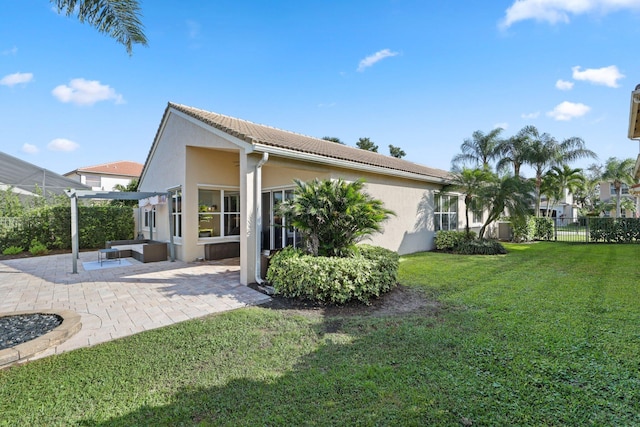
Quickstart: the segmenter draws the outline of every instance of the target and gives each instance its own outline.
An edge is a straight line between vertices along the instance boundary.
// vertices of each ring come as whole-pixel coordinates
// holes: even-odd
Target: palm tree
[[[501,177],[492,173],[492,179],[484,186],[480,192],[479,197],[480,202],[488,210],[488,215],[484,223],[479,232],[479,238],[483,239],[487,226],[495,221],[507,211],[511,217],[523,217],[529,213],[529,209],[533,200],[532,194],[532,185],[530,181],[508,175]]]
[[[360,180],[349,183],[341,179],[335,180],[322,180],[316,179],[307,183],[295,179],[294,199],[283,201],[278,207],[280,214],[286,218],[286,223],[300,231],[306,245],[308,252],[315,256],[345,256],[351,253],[351,247],[358,241],[375,232],[380,232],[382,228],[381,223],[394,214],[391,210],[385,209],[381,201],[373,198],[363,191],[364,182]]]
[[[456,155],[452,160],[452,165],[454,169],[458,169],[464,164],[471,164],[486,169],[490,169],[490,161],[496,158],[498,154],[498,147],[501,141],[499,136],[503,130],[502,128],[496,128],[486,134],[479,130],[473,132],[471,139],[465,139],[460,148],[462,153]]]
[[[580,158],[590,157],[597,158],[596,154],[592,151],[585,148],[584,142],[581,138],[573,137],[566,139],[560,143],[548,133],[541,133],[533,126],[528,126],[522,129],[529,139],[529,142],[525,157],[526,163],[532,166],[535,172],[535,208],[536,216],[540,216],[540,205],[542,178],[545,172],[553,166],[561,165]]]
[[[445,189],[451,189],[464,195],[465,213],[465,231],[468,238],[470,234],[469,219],[469,210],[473,201],[474,197],[477,197],[485,186],[492,180],[493,174],[489,171],[485,169],[469,169],[465,167],[460,172],[454,172],[452,180],[452,184],[448,185]]]
[[[495,168],[500,171],[504,171],[509,165],[513,165],[514,176],[519,178],[521,166],[526,163],[526,156],[529,140],[528,135],[524,132],[525,128],[512,137],[502,141],[497,148],[500,158]]]
[[[63,13],[68,16],[76,15],[80,22],[85,22],[94,27],[100,32],[106,34],[125,46],[127,53],[131,56],[133,42],[146,46],[147,40],[143,32],[143,26],[140,19],[140,8],[138,0],[50,0],[56,7],[59,13]]]
[[[572,168],[565,164],[562,167],[554,166],[545,174],[546,182],[543,177],[543,187],[547,186],[547,190],[552,190],[545,193],[550,197],[547,204],[548,210],[554,205],[550,203],[553,197],[555,203],[559,201],[565,196],[565,191],[572,195],[576,193],[583,184],[585,179],[581,168]]]
[[[633,173],[635,162],[632,158],[621,160],[611,156],[606,162],[604,167],[604,171],[602,175],[602,180],[612,183],[614,186],[616,198],[616,218],[621,217],[621,196],[623,183],[630,186],[634,184],[634,178]]]

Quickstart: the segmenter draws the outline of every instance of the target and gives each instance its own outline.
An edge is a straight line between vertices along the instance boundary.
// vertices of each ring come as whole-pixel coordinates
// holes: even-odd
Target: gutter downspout
[[[255,272],[255,280],[258,285],[262,285],[264,282],[261,276],[261,253],[260,248],[261,244],[262,220],[261,195],[262,189],[261,168],[269,160],[269,153],[264,152],[261,160],[257,164],[255,170],[255,183],[254,187],[255,191],[254,212],[255,234],[256,253]]]

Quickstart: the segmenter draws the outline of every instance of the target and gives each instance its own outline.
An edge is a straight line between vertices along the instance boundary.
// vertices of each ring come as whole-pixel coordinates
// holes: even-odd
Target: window
[[[446,230],[457,230],[458,226],[458,197],[444,194],[435,194],[434,213],[435,231]]]
[[[156,208],[155,206],[150,210],[145,210],[144,215],[144,228],[149,229],[150,227],[154,229],[155,231],[156,227]]]
[[[199,228],[198,228],[200,238],[234,236],[240,234],[240,193],[236,190],[220,190],[198,189],[198,220]]]
[[[475,223],[482,223],[483,221],[483,211],[482,207],[477,198],[473,198],[471,202],[472,222]]]
[[[627,184],[623,183],[621,185],[621,195],[628,195],[629,193],[629,187]],[[617,194],[615,189],[615,185],[614,183],[610,183],[610,194],[613,196]]]
[[[100,188],[102,187],[101,182],[101,176],[97,175],[86,175],[85,178],[85,185],[86,185],[93,188]]]
[[[181,189],[170,190],[171,198],[171,203],[173,227],[173,236],[178,238],[182,238],[182,196]]]
[[[295,228],[287,226],[286,221],[283,217],[279,216],[277,210],[280,203],[284,200],[289,200],[293,198],[294,194],[292,189],[267,192],[263,192],[262,199],[262,245],[261,249],[280,249],[287,246],[292,246],[299,247],[301,244],[301,237]]]

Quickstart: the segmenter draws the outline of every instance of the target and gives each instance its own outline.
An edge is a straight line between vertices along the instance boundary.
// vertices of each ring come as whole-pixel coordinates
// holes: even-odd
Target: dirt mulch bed
[[[389,292],[374,300],[368,305],[357,302],[353,302],[342,305],[321,304],[317,302],[283,297],[278,295],[272,296],[272,301],[260,306],[276,310],[285,310],[297,314],[308,316],[339,317],[362,316],[394,316],[415,314],[433,316],[440,312],[440,304],[427,298],[419,289],[410,288],[403,285],[399,285]],[[255,289],[259,290],[256,285],[249,285]]]

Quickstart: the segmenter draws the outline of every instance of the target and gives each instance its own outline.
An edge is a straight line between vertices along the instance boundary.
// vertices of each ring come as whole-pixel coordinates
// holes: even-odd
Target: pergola
[[[166,192],[120,192],[98,191],[69,189],[64,191],[71,201],[71,232],[73,268],[72,274],[77,274],[77,260],[79,256],[78,216],[78,199],[96,199],[119,200],[138,200],[156,196],[165,196],[170,197],[170,194]],[[169,233],[170,239],[169,246],[170,260],[175,262],[175,251],[173,237],[172,207],[169,201],[168,216],[169,214]]]

